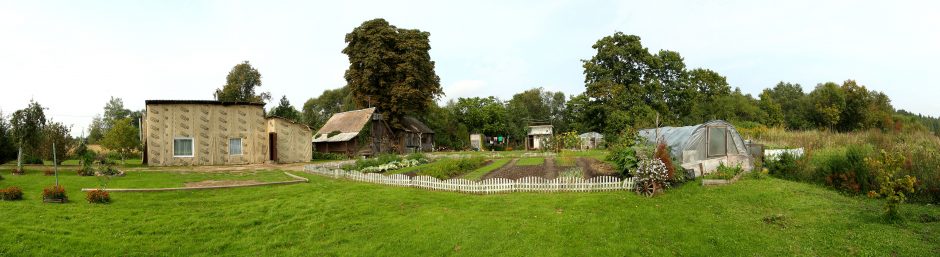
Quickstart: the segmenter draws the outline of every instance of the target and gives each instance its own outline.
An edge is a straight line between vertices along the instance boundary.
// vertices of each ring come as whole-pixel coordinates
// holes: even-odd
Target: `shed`
[[[581,149],[595,149],[599,146],[603,145],[604,139],[603,135],[597,132],[589,132],[579,135],[581,143]]]
[[[726,165],[740,165],[744,170],[749,171],[753,168],[753,161],[740,134],[736,130],[732,124],[721,120],[714,120],[699,125],[680,127],[664,127],[653,129],[646,129],[639,131],[639,136],[652,143],[656,143],[661,140],[669,146],[671,150],[670,154],[681,162],[682,167],[688,170],[693,170],[696,177],[713,172],[722,162]]]
[[[529,150],[540,149],[544,147],[547,140],[551,138],[553,134],[553,125],[533,125],[528,127],[529,131],[527,135],[526,144],[526,148]]]
[[[315,133],[312,141],[314,148],[317,152],[334,153],[349,155],[354,155],[364,146],[357,140],[361,132],[369,122],[375,112],[375,108],[367,108],[358,110],[344,112],[335,114]]]
[[[396,131],[401,144],[406,151],[416,152],[421,151],[433,151],[434,147],[434,138],[435,132],[426,125],[414,117],[406,116],[401,119],[402,130]]]

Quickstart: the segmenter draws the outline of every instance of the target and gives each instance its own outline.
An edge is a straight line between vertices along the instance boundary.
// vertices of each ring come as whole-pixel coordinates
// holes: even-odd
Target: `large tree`
[[[12,137],[12,129],[4,114],[0,111],[0,164],[3,164],[9,161],[16,159],[16,146]]]
[[[256,88],[262,86],[261,76],[260,72],[249,64],[249,60],[242,63],[235,65],[226,77],[226,83],[221,89],[217,89],[214,95],[217,101],[263,103],[270,100],[270,93],[266,92],[256,93]]]
[[[564,117],[566,100],[564,93],[548,91],[540,87],[527,90],[516,94],[506,103],[512,123],[512,135],[520,139],[526,135],[528,124],[535,122],[541,122],[550,124],[554,126],[556,132],[568,131],[567,123]]]
[[[124,119],[129,117],[133,112],[125,108],[122,98],[117,98],[112,96],[104,108],[104,113],[102,119],[105,128],[104,130],[106,131],[118,120]]]
[[[11,123],[13,138],[18,147],[17,166],[17,170],[23,171],[22,162],[24,149],[31,152],[35,150],[37,145],[41,143],[42,135],[42,130],[46,123],[46,118],[44,112],[44,108],[38,103],[31,99],[28,107],[14,112],[11,118]]]
[[[307,99],[302,108],[301,114],[303,122],[316,131],[335,113],[353,110],[357,107],[347,86],[341,88],[325,90],[319,97]]]
[[[459,98],[453,108],[453,110],[458,121],[466,125],[469,131],[473,133],[481,133],[490,136],[502,136],[509,135],[511,131],[510,120],[509,114],[503,102],[492,96],[485,98],[476,97],[470,98]]]
[[[127,118],[115,121],[111,128],[106,133],[101,143],[106,148],[115,151],[121,156],[122,163],[124,163],[127,155],[140,147],[140,141],[138,129],[132,125],[131,119]]]
[[[295,109],[290,103],[288,99],[287,99],[285,94],[280,100],[279,105],[271,109],[268,115],[276,116],[290,120],[294,122],[301,122],[301,117],[300,112]]]
[[[812,108],[808,103],[807,97],[800,84],[781,82],[772,88],[764,89],[761,95],[761,99],[766,99],[771,100],[775,103],[780,105],[780,109],[782,110],[783,122],[786,128],[791,129],[808,129],[812,125],[808,118],[809,112]]]
[[[54,122],[50,120],[42,130],[42,139],[41,144],[37,146],[38,155],[42,157],[45,160],[55,160],[60,165],[64,159],[68,158],[67,154],[71,148],[76,144],[75,140],[70,136],[71,127],[59,122]]]
[[[809,102],[814,109],[811,113],[811,119],[819,128],[836,129],[836,125],[842,120],[846,105],[845,96],[838,84],[831,82],[819,84],[808,96]]]
[[[347,45],[342,52],[348,56],[350,65],[345,74],[347,84],[359,106],[374,106],[387,115],[392,126],[400,126],[399,120],[402,116],[410,114],[421,114],[443,94],[439,79],[434,70],[435,65],[429,54],[430,46],[429,39],[430,33],[414,29],[397,28],[383,19],[373,19],[365,22],[346,35],[345,40]]]

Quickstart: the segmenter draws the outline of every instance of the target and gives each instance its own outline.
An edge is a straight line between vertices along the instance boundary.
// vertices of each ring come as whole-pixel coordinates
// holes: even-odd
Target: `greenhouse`
[[[727,166],[739,165],[746,171],[750,171],[753,167],[753,161],[741,136],[730,123],[720,120],[714,120],[699,125],[680,127],[664,127],[639,131],[639,136],[652,143],[663,142],[670,147],[672,156],[681,161],[682,167],[693,172],[696,177],[713,172],[722,162]]]

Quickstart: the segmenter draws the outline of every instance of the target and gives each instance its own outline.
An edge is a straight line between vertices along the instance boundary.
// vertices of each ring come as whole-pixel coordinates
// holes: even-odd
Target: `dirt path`
[[[555,165],[555,161],[554,158],[545,158],[544,169],[544,177],[549,178],[557,178],[559,173]]]

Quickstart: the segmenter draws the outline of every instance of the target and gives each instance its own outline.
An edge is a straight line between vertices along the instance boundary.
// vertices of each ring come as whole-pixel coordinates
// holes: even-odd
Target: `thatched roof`
[[[415,133],[433,134],[436,133],[426,125],[417,119],[410,116],[406,116],[401,119],[401,124],[404,130],[408,132]]]
[[[340,142],[347,141],[355,137],[361,131],[371,118],[376,108],[367,108],[365,109],[357,110],[339,113],[334,114],[316,133],[313,142]],[[340,133],[328,137],[330,133],[336,132]]]

